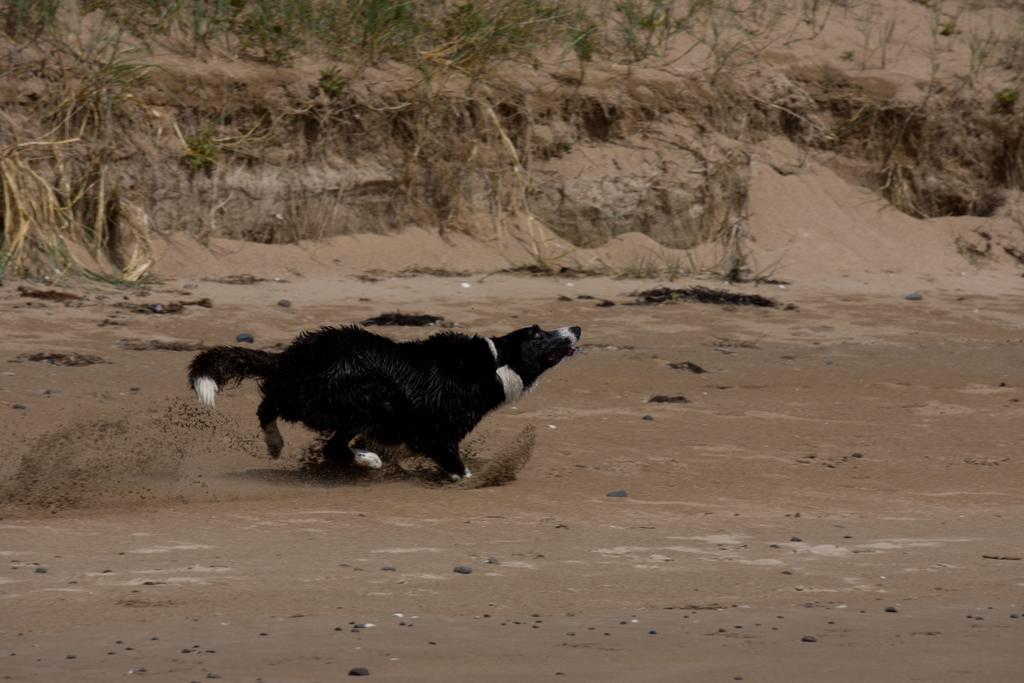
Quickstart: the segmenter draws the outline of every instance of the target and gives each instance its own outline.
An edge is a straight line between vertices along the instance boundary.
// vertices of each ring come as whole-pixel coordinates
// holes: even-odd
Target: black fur
[[[219,389],[247,378],[258,378],[263,399],[256,413],[273,457],[278,455],[283,444],[276,428],[276,418],[298,422],[329,437],[324,449],[325,458],[340,465],[352,462],[354,455],[348,443],[360,435],[381,443],[402,443],[431,458],[454,479],[468,474],[459,456],[458,445],[487,413],[534,384],[540,375],[576,350],[580,334],[579,327],[547,332],[535,325],[492,339],[497,358],[485,338],[446,331],[421,341],[397,342],[356,327],[326,328],[300,334],[288,348],[277,354],[235,347],[217,347],[197,354],[189,367],[189,381],[203,399],[196,382],[209,377]]]
[[[273,373],[277,365],[277,355],[263,351],[238,347],[218,346],[203,352],[195,356],[189,367],[190,382],[193,378],[206,376],[213,379],[220,388],[238,385],[243,379],[266,377]]]

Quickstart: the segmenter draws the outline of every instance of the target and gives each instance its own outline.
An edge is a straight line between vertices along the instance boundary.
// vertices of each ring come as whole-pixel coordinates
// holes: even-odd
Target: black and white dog
[[[515,400],[534,386],[541,374],[577,351],[582,329],[574,326],[545,332],[536,324],[493,339],[445,331],[420,341],[397,342],[357,327],[326,328],[301,334],[281,354],[224,345],[196,354],[189,367],[189,382],[203,405],[213,406],[218,390],[247,378],[258,378],[263,399],[256,413],[271,457],[279,457],[284,444],[276,419],[297,422],[330,437],[323,448],[326,461],[339,465],[355,464],[376,469],[382,466],[376,453],[349,447],[352,440],[360,435],[382,444],[402,443],[435,461],[454,482],[471,475],[459,456],[459,444],[489,411]]]

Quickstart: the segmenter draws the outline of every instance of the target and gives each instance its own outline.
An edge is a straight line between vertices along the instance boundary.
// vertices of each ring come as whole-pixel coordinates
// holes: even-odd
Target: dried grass
[[[883,92],[873,92],[869,85],[827,68],[805,69],[795,76],[803,97],[788,97],[786,112],[765,112],[758,125],[783,132],[797,143],[835,152],[863,163],[869,183],[901,211],[919,217],[958,215],[990,216],[999,207],[1006,187],[1017,187],[1024,176],[1024,150],[1021,118],[992,108],[982,108],[970,93],[950,92],[934,93],[921,102],[898,102]],[[755,98],[754,106],[765,106]]]
[[[35,170],[25,155],[27,149],[48,149],[52,160],[62,159],[61,147],[78,143],[78,138],[59,141],[38,141],[14,146],[0,153],[1,202],[3,207],[3,222],[0,228],[0,273],[21,277],[61,276],[67,273],[132,282],[143,278],[153,264],[146,215],[139,206],[109,187],[103,164],[96,166],[92,174],[81,178],[73,188],[65,177],[55,184]],[[83,205],[90,205],[91,211],[82,210]]]
[[[25,160],[19,148],[15,147],[0,156],[0,178],[2,185],[3,221],[2,242],[0,246],[0,274],[24,275],[60,274],[74,264],[68,247],[70,243],[82,243],[84,235],[70,208],[62,205],[55,190],[49,182],[33,170]],[[74,141],[62,141],[51,144],[66,144]]]

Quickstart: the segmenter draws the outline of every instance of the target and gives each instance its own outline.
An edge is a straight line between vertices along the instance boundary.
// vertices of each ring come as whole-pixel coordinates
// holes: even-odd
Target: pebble
[[[253,335],[249,333],[241,333],[236,336],[236,342],[247,343],[254,343],[255,340]]]
[[[472,573],[472,567],[465,565],[458,565],[454,567],[453,572],[467,575]]]
[[[642,418],[643,420],[648,421],[653,421],[654,419],[655,418],[651,415],[644,415]]]
[[[486,564],[496,565],[500,564],[500,562],[497,558],[493,557],[488,557],[486,561],[485,560]]]
[[[157,303],[152,306],[152,311],[157,314],[164,314],[166,311],[165,307],[159,303]]]
[[[790,542],[802,542],[802,540],[800,537],[794,536],[790,538]]]
[[[801,638],[801,642],[813,643],[817,642],[817,638],[814,636],[806,635]]]
[[[381,567],[381,571],[387,571],[392,572],[397,571],[396,567],[392,566],[388,565],[390,566],[385,566]]]
[[[898,611],[899,610],[895,607],[892,606],[886,607],[884,611],[887,613],[897,613]]]
[[[220,674],[218,674],[214,672],[208,672],[206,678],[209,679],[217,679],[221,678]]]
[[[923,295],[919,292],[915,291],[905,295],[904,299],[911,301],[919,301],[923,299]]]
[[[855,452],[851,454],[851,457],[859,459],[864,457],[863,453],[859,452]]]
[[[606,497],[621,498],[628,497],[628,491],[619,489],[621,490],[617,490],[611,491],[606,494]]]
[[[19,403],[14,403],[12,406],[13,409],[18,410],[26,410],[27,406],[23,404]]]
[[[48,573],[48,569],[45,567],[40,566],[35,568],[35,573],[43,574]]]
[[[277,305],[281,307],[288,308],[292,305],[290,300],[286,299],[282,299],[277,302]]]
[[[369,670],[365,667],[355,667],[349,670],[348,675],[353,676],[366,676],[370,675]]]

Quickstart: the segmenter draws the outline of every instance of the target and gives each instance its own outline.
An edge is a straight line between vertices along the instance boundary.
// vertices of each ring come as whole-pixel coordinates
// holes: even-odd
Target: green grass
[[[44,31],[52,29],[56,22],[57,14],[60,4],[60,0],[6,0],[0,7],[0,26],[7,36],[17,39],[29,39],[37,36]]]
[[[476,73],[495,61],[521,57],[540,44],[570,43],[574,17],[585,4],[582,0],[561,3],[556,0],[478,0],[458,2],[450,0],[420,2],[413,0],[126,0],[93,0],[79,3],[84,11],[100,11],[129,28],[136,36],[151,41],[162,39],[198,53],[220,48],[249,59],[284,65],[303,55],[316,54],[363,63],[375,63],[389,58],[416,64],[425,55],[460,70]],[[10,19],[20,32],[37,22],[35,4],[21,0],[13,4],[26,7]],[[585,54],[589,49],[584,38],[580,48]]]
[[[1015,89],[1005,89],[998,91],[995,95],[995,104],[998,111],[1005,113],[1011,113],[1014,109],[1019,99],[1019,91]]]
[[[338,98],[344,91],[347,84],[347,80],[340,71],[333,66],[321,71],[317,86],[328,98],[333,100]]]
[[[195,171],[207,171],[212,169],[222,154],[222,147],[215,138],[213,128],[209,126],[203,126],[184,138],[185,147],[184,156],[184,161],[187,167]]]

